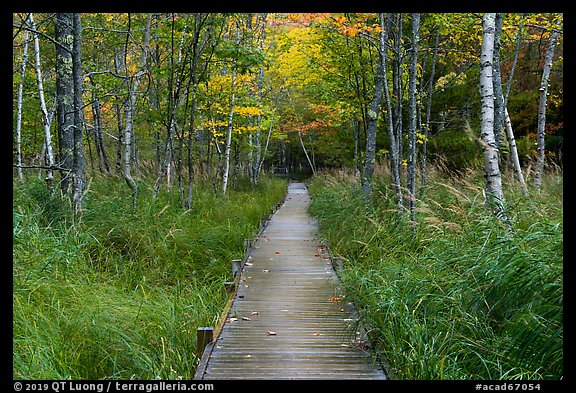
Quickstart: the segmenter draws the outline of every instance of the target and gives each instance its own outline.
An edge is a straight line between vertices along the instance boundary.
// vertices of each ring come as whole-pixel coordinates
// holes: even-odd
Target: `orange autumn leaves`
[[[300,26],[308,26],[314,22],[317,22],[333,26],[337,28],[341,34],[354,37],[362,33],[379,33],[381,29],[378,23],[373,23],[375,14],[371,13],[355,13],[353,21],[347,14],[317,13],[292,13],[287,16],[288,24]]]

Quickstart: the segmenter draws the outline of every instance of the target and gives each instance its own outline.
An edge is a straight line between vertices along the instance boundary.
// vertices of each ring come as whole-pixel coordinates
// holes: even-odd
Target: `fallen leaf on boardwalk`
[[[275,254],[280,254],[280,252],[278,251],[276,251]]]
[[[247,263],[246,261],[245,266],[253,266],[253,264],[248,262]]]
[[[246,358],[251,358],[251,355],[249,354],[244,356]]]
[[[250,314],[253,315],[259,315],[259,312],[258,311],[254,311]]]
[[[320,257],[321,256],[318,252],[317,254],[316,252],[315,257]]]
[[[224,348],[224,346],[218,345],[215,347],[219,349]]]
[[[316,332],[312,334],[315,336],[319,336],[322,334],[320,332]]]
[[[330,298],[331,303],[332,302],[340,302],[344,299],[342,297],[332,296]]]
[[[342,344],[339,346],[344,347],[350,347],[350,345],[346,344]]]
[[[270,335],[274,335],[275,337],[276,333],[275,331],[267,331],[267,334]]]
[[[252,319],[248,317],[242,317],[242,320],[247,321],[251,321]]]
[[[247,280],[244,276],[242,279],[242,282],[246,282]]]
[[[238,320],[239,319],[235,317],[231,317],[228,319],[232,322],[234,322]]]

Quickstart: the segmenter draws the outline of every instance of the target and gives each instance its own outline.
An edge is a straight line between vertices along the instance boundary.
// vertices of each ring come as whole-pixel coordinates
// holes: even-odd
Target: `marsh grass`
[[[418,202],[416,232],[411,234],[405,216],[400,218],[395,208],[394,195],[385,171],[375,181],[373,201],[369,202],[346,176],[324,173],[309,184],[314,199],[309,210],[320,222],[322,236],[331,241],[332,251],[346,260],[342,276],[349,293],[360,308],[363,320],[371,329],[374,342],[384,353],[395,377],[401,379],[560,379],[563,375],[563,268],[562,173],[549,174],[541,193],[533,191],[528,199],[508,183],[506,187],[507,211],[512,223],[511,231],[486,209],[482,192],[482,178],[470,171],[459,177],[448,177],[439,170],[431,169],[424,199]]]
[[[115,178],[96,178],[91,181],[86,197],[86,209],[80,222],[72,224],[67,213],[66,201],[48,191],[41,182],[32,179],[23,184],[13,184],[13,378],[31,379],[192,379],[200,354],[196,350],[196,328],[215,324],[226,301],[226,294],[222,284],[231,278],[230,260],[243,256],[243,239],[252,235],[260,220],[284,196],[285,181],[275,178],[265,179],[257,186],[233,190],[224,198],[205,184],[196,186],[194,208],[181,210],[176,190],[161,192],[157,200],[152,200],[150,184],[141,181],[138,207],[134,209],[126,186]]]

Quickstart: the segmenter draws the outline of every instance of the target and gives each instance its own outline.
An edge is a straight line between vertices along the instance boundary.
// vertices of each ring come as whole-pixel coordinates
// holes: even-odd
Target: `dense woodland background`
[[[283,198],[286,180],[273,173],[286,166],[292,179],[307,179],[314,201],[311,208],[334,252],[346,260],[343,278],[398,378],[417,379],[561,378],[563,374],[562,213],[563,119],[563,15],[555,13],[498,14],[258,13],[100,13],[72,14],[14,13],[13,18],[13,180],[14,378],[190,378],[200,355],[195,353],[194,328],[215,323],[227,297],[220,285],[229,274],[229,260],[243,255],[243,243],[267,212]]]

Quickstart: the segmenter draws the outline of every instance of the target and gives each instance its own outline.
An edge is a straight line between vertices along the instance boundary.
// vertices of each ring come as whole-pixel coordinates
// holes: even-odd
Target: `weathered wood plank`
[[[317,237],[318,228],[316,222],[306,213],[310,200],[304,185],[300,183],[291,183],[289,187],[286,200],[271,218],[267,227],[261,230],[237,277],[238,288],[222,328],[211,346],[208,359],[203,359],[203,370],[196,375],[200,379],[387,379],[386,375],[362,340],[353,305],[347,301],[333,267],[331,259],[325,257],[322,246]]]

